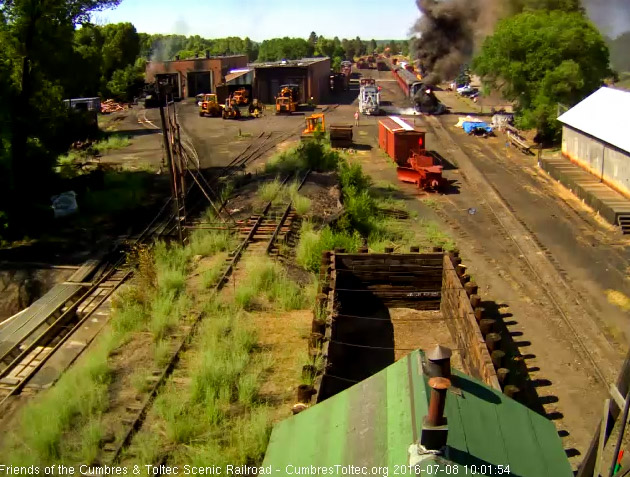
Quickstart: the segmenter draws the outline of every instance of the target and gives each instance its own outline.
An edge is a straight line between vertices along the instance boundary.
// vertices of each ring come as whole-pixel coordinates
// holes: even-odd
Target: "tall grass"
[[[289,278],[283,267],[279,264],[266,257],[256,257],[245,262],[245,280],[238,284],[235,295],[235,303],[246,310],[270,307],[274,309],[286,311],[303,308],[307,302],[307,296],[302,288]]]
[[[265,171],[269,173],[280,174],[293,173],[310,169],[316,171],[323,172],[335,170],[340,160],[339,153],[322,142],[316,141],[301,144],[296,148],[279,154],[271,158],[265,165]]]
[[[154,341],[159,342],[165,339],[169,333],[186,314],[190,308],[190,299],[185,295],[176,296],[172,289],[162,294],[157,295],[152,304],[150,314],[151,318],[147,328],[152,333]]]
[[[167,445],[144,435],[138,443],[139,451],[135,454],[156,457],[159,449],[170,449],[168,462],[193,464],[202,462],[204,458],[212,456],[212,462],[217,465],[228,464],[260,463],[267,443],[270,427],[266,409],[260,402],[258,394],[262,375],[269,365],[269,361],[261,357],[256,347],[257,337],[243,310],[234,305],[212,300],[204,308],[205,319],[191,346],[193,357],[190,375],[190,385],[185,391],[171,384],[167,385],[155,401],[154,410],[158,417]]]
[[[97,151],[101,153],[106,152],[111,150],[120,149],[128,146],[131,144],[129,136],[114,133],[110,135],[104,139],[96,143],[94,147]]]
[[[124,171],[117,172],[113,171],[108,171],[104,173],[103,184],[103,188],[99,190],[88,189],[83,195],[78,197],[79,206],[81,210],[96,214],[112,214],[135,209],[142,204],[147,196],[148,184],[147,176],[138,172]]]
[[[332,226],[328,226],[320,231],[315,231],[313,225],[308,223],[303,224],[296,253],[297,263],[308,270],[316,273],[319,269],[322,251],[343,248],[350,252],[355,252],[360,247],[362,239],[366,239],[372,251],[381,252],[387,247],[405,248],[409,245],[443,246],[448,249],[454,246],[452,240],[440,230],[436,223],[421,221],[416,225],[410,227],[410,222],[403,222],[388,218],[382,214],[381,209],[390,207],[404,209],[404,201],[391,198],[390,194],[398,189],[394,187],[384,186],[380,183],[375,187],[369,176],[365,174],[359,164],[342,159],[338,163],[339,178],[342,188],[342,195],[344,207],[344,215]]]
[[[270,182],[266,182],[260,186],[257,192],[258,197],[264,202],[274,202],[282,200],[284,198],[281,192],[284,187],[280,181],[276,179]]]
[[[170,356],[169,333],[190,308],[191,302],[184,292],[185,282],[190,260],[194,253],[209,253],[229,246],[229,238],[224,234],[195,235],[190,247],[169,246],[159,241],[152,250],[140,249],[136,255],[138,269],[133,283],[118,294],[112,304],[111,330],[106,330],[95,349],[93,349],[63,375],[54,387],[39,396],[23,409],[19,427],[3,451],[10,462],[27,462],[39,464],[46,464],[66,459],[72,454],[82,460],[95,458],[99,436],[98,429],[99,415],[107,410],[111,377],[109,354],[124,342],[131,333],[145,329],[152,333],[155,341],[155,362],[164,362]],[[70,448],[70,444],[64,445],[63,434],[72,429],[80,429],[78,450]]]
[[[29,462],[29,465],[44,465],[59,461],[62,456],[62,439],[64,434],[76,421],[86,423],[93,416],[100,414],[108,408],[108,387],[111,377],[111,372],[106,359],[112,350],[113,341],[101,340],[97,348],[64,374],[53,388],[38,397],[28,406],[24,408],[21,415],[18,429],[8,436],[8,441],[3,453],[8,462],[19,463]],[[93,434],[87,433],[85,437],[92,443]]]
[[[260,200],[265,203],[270,202],[274,203],[285,202],[291,202],[298,215],[304,215],[309,211],[311,204],[310,199],[299,194],[299,186],[298,182],[292,182],[287,185],[283,185],[278,179],[264,184],[258,189],[257,194]]]
[[[319,271],[322,253],[327,250],[332,250],[336,248],[343,248],[350,253],[356,252],[361,245],[362,240],[358,232],[350,233],[343,231],[334,230],[328,226],[317,232],[311,222],[303,222],[300,234],[300,239],[296,251],[296,259],[297,263],[307,270],[315,273]]]
[[[226,230],[196,230],[191,234],[188,247],[191,255],[211,256],[219,252],[228,251],[236,247],[237,240],[234,234]]]

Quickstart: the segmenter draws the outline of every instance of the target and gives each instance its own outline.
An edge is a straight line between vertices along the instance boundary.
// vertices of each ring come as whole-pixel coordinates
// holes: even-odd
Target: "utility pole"
[[[167,98],[165,87],[158,83],[158,98],[164,145],[166,154],[167,166],[169,171],[171,190],[174,207],[174,214],[178,233],[179,243],[183,245],[183,238],[180,215],[180,207],[179,200],[178,183],[172,157],[172,151],[170,142],[169,129],[167,126],[164,110],[164,103]]]

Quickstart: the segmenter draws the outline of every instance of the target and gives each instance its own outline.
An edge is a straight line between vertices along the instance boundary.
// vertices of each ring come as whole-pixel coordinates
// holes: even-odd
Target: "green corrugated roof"
[[[300,468],[319,469],[319,475],[350,475],[347,469],[333,466],[363,466],[369,475],[403,475],[396,466],[406,466],[409,461],[408,447],[419,440],[423,418],[427,411],[430,388],[421,367],[422,351],[415,351],[382,371],[342,392],[276,425],[273,430],[263,466],[271,466],[273,475],[297,475]],[[447,395],[446,406],[449,433],[445,455],[422,465],[439,465],[438,475],[453,475],[457,466],[458,475],[490,475],[511,475],[525,477],[568,477],[573,475],[555,427],[550,421],[475,379],[454,371],[453,384]],[[498,466],[509,466],[509,472],[501,474]],[[389,472],[377,472],[377,467],[387,467]],[[424,470],[421,475],[437,475]]]

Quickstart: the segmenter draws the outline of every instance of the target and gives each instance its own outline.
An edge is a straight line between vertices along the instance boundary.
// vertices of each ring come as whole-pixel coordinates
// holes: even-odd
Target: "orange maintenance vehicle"
[[[316,131],[317,132],[325,133],[325,117],[323,113],[318,113],[305,118],[306,124],[306,128],[302,132],[301,137],[301,141],[308,141],[314,139]]]
[[[246,88],[242,88],[235,91],[232,96],[233,100],[235,100],[237,105],[247,105],[249,102],[249,92]]]
[[[276,114],[281,114],[285,113],[290,114],[297,111],[297,104],[298,98],[299,86],[294,84],[282,85],[280,91],[276,99]]]

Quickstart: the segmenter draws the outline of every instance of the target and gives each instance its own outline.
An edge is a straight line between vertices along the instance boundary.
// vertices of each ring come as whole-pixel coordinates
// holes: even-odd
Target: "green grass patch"
[[[297,263],[307,270],[315,273],[319,271],[322,253],[327,250],[333,250],[336,248],[344,248],[349,253],[355,253],[361,245],[362,239],[358,233],[350,234],[347,232],[334,230],[330,227],[326,227],[319,231],[315,230],[314,225],[309,222],[304,222],[301,227],[300,238],[296,251],[296,259]]]
[[[189,248],[191,255],[199,255],[206,257],[214,255],[220,252],[229,251],[236,247],[238,240],[232,232],[224,230],[196,230],[191,235],[189,241]]]
[[[259,397],[259,389],[265,372],[271,364],[266,356],[256,347],[257,337],[244,311],[233,304],[227,304],[211,299],[204,308],[205,318],[191,345],[190,385],[185,390],[168,383],[156,400],[152,412],[157,418],[157,429],[141,431],[132,443],[131,450],[135,459],[142,456],[150,462],[164,454],[168,453],[168,461],[174,465],[207,463],[207,457],[216,465],[260,464],[271,432],[268,412]],[[155,435],[164,436],[160,439],[154,439]]]
[[[281,153],[271,158],[265,165],[265,172],[270,173],[279,174],[296,173],[310,169],[316,171],[323,172],[335,170],[340,160],[340,154],[322,141],[310,141],[299,145],[298,147]]]
[[[155,341],[153,350],[154,358],[155,363],[160,367],[164,367],[168,362],[171,357],[172,352],[171,350],[171,346],[167,340],[160,340],[156,342]]]
[[[304,215],[310,210],[311,204],[311,200],[299,194],[299,186],[298,182],[292,182],[287,185],[283,185],[278,179],[265,183],[257,190],[257,195],[262,203],[272,202],[273,204],[285,202],[291,202],[293,207],[298,215]]]
[[[282,265],[266,257],[256,257],[244,262],[245,272],[245,279],[237,285],[235,296],[236,304],[246,310],[261,309],[268,308],[285,311],[305,308],[308,301],[308,296],[304,289],[289,278]]]
[[[283,194],[281,194],[283,187],[282,183],[276,179],[276,180],[262,184],[257,191],[257,195],[261,201],[265,203],[270,202],[274,202],[274,203],[283,199]]]
[[[0,452],[10,464],[47,465],[58,462],[74,462],[89,463],[99,456],[102,434],[101,415],[107,411],[112,373],[109,357],[113,350],[128,342],[132,333],[148,331],[154,337],[153,349],[155,362],[163,367],[171,356],[171,333],[178,322],[187,316],[192,304],[185,291],[187,276],[193,256],[217,253],[231,248],[233,237],[221,231],[196,231],[187,247],[158,242],[152,248],[139,248],[129,260],[138,265],[133,281],[122,289],[113,299],[110,327],[104,331],[95,346],[62,376],[53,388],[42,393],[21,410],[16,431],[8,436]],[[165,403],[164,415],[173,416],[171,426],[167,430],[168,438],[178,443],[188,442],[198,431],[198,415],[179,412],[174,404],[169,412]],[[242,336],[242,331],[231,330],[231,348],[251,351],[253,339]],[[136,371],[131,380],[132,386],[139,392],[146,390],[147,369]],[[243,399],[252,402],[251,378],[242,377]],[[146,453],[150,450],[145,441]],[[204,410],[206,416],[212,411]],[[241,355],[234,353],[236,360]]]
[[[31,404],[24,408],[20,417],[19,426],[15,433],[9,435],[2,453],[8,461],[17,465],[28,461],[30,465],[47,465],[61,460],[63,435],[76,423],[88,423],[91,418],[106,410],[108,403],[108,386],[112,375],[106,359],[112,350],[113,341],[105,339],[100,341],[99,346],[63,375],[53,388],[37,397]],[[82,437],[87,446],[91,446],[90,432]]]
[[[130,137],[126,135],[117,133],[107,134],[106,138],[94,144],[93,148],[101,154],[107,152],[111,150],[121,149],[126,147],[131,144]]]

